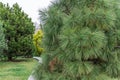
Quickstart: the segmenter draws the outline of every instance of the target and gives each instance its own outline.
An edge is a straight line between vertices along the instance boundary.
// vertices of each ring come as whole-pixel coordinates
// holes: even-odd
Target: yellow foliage
[[[41,46],[43,35],[43,34],[42,30],[38,30],[34,35],[33,33],[33,42],[35,47],[35,51],[36,49],[35,55],[40,56],[43,51],[43,48]]]

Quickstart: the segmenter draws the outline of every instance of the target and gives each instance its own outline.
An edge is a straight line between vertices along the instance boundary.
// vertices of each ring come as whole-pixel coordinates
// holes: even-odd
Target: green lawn
[[[9,62],[0,62],[0,80],[27,80],[32,71],[35,67],[36,64],[37,66],[37,61],[36,61],[32,59],[24,59],[23,61]]]
[[[32,71],[35,67],[36,64],[37,66],[37,61],[32,59],[27,59],[29,58],[25,59],[24,60],[19,62],[20,61],[14,62],[0,62],[0,80],[27,80]],[[118,79],[110,79],[113,80],[120,80]]]

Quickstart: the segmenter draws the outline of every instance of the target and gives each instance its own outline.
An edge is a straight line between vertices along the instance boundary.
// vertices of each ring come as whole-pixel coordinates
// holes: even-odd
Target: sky
[[[39,17],[38,13],[39,14],[38,10],[40,9],[47,8],[50,4],[52,0],[0,0],[0,2],[3,2],[4,4],[9,3],[10,7],[11,6],[15,3],[17,2],[18,3],[21,8],[22,6],[22,10],[29,15],[30,18],[32,18],[32,21],[36,23],[39,23],[40,22]]]

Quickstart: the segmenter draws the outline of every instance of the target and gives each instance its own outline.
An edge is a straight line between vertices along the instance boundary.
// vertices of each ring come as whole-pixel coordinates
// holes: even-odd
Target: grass
[[[32,59],[24,59],[23,61],[9,62],[0,62],[0,80],[27,80],[32,71],[35,67],[36,64],[37,66],[37,61],[36,61]]]
[[[34,59],[30,59],[26,58],[28,59],[22,59],[22,61],[17,60],[16,62],[0,62],[0,80],[27,80],[30,75],[32,71],[35,67],[36,64],[37,66],[37,61],[33,60]],[[109,79],[112,80],[120,80],[118,79]]]

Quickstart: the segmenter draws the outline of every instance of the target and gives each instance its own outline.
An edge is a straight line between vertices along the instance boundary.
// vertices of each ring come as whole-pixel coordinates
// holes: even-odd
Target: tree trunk
[[[8,61],[12,61],[13,60],[11,56],[8,56]]]

